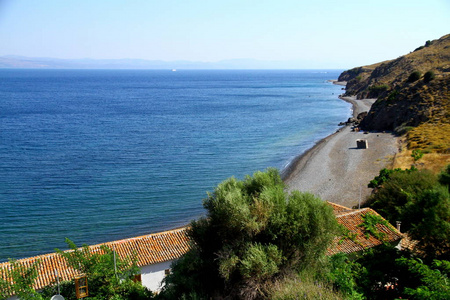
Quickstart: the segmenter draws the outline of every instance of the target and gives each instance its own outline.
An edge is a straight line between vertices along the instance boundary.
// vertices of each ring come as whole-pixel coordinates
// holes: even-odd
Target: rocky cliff
[[[450,34],[437,40],[428,41],[422,46],[410,53],[393,60],[387,61],[372,65],[355,68],[344,72],[339,76],[339,81],[347,81],[346,96],[355,96],[359,99],[366,98],[378,98],[361,124],[365,130],[394,130],[401,131],[405,128],[428,122],[436,123],[450,123],[450,95],[449,91],[450,81]]]

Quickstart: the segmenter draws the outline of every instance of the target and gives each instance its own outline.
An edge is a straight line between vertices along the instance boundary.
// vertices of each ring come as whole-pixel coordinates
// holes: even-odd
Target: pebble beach
[[[392,159],[399,149],[398,138],[390,133],[353,131],[351,125],[346,125],[333,134],[321,140],[312,148],[297,158],[283,174],[283,178],[288,187],[288,191],[298,190],[302,192],[310,192],[325,200],[349,207],[356,207],[368,197],[372,190],[366,186],[378,174],[380,169],[387,167],[392,163]],[[375,99],[366,99],[358,100],[352,97],[341,97],[341,99],[352,104],[354,118],[360,113],[369,110]],[[368,149],[358,149],[356,141],[361,139],[367,140]]]

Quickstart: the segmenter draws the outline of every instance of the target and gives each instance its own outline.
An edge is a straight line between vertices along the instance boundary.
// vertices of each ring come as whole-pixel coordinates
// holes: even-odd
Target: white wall
[[[165,276],[165,270],[170,269],[171,264],[174,260],[164,262],[160,263],[141,267],[141,275],[142,285],[148,288],[154,292],[159,292],[162,286],[161,283]],[[6,300],[15,300],[19,299],[15,296],[11,297]]]
[[[170,269],[170,265],[174,261],[172,260],[160,263],[141,267],[141,275],[142,285],[150,289],[151,291],[156,292],[160,291],[161,287],[161,283],[165,276],[165,270]]]

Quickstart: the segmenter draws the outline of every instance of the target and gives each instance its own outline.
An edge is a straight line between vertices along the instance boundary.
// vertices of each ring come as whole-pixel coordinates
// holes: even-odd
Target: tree
[[[448,260],[450,259],[450,196],[447,188],[443,186],[437,186],[430,190],[426,190],[419,194],[416,200],[407,204],[403,212],[403,219],[411,220],[411,227],[408,232],[412,239],[419,241],[417,247],[422,250],[423,256],[430,258],[438,258]]]
[[[213,194],[209,194],[203,205],[207,211],[207,216],[192,222],[188,233],[193,243],[191,250],[173,266],[171,275],[166,278],[166,287],[161,296],[168,298],[184,296],[245,298],[250,299],[267,297],[266,283],[299,271],[315,263],[325,252],[339,229],[331,208],[317,197],[307,193],[294,192],[288,196],[277,169],[269,169],[265,172],[256,172],[253,177],[247,176],[242,182],[231,177],[217,186]]]
[[[116,255],[112,249],[105,245],[101,246],[100,251],[92,252],[87,244],[80,248],[67,238],[66,241],[72,251],[62,251],[57,248],[57,252],[65,258],[70,266],[81,273],[87,275],[90,299],[152,299],[153,294],[139,283],[132,280],[139,270],[133,258],[129,257],[123,259]],[[69,290],[71,296],[75,294]],[[69,295],[64,295],[69,300]],[[68,285],[69,288],[74,285]]]
[[[39,261],[34,262],[31,266],[27,267],[24,265],[14,260],[9,261],[11,265],[11,269],[2,271],[6,272],[6,278],[9,278],[9,280],[3,280],[0,275],[0,299],[6,299],[15,294],[19,299],[26,300],[35,300],[44,299],[39,293],[34,290],[33,286],[38,275],[38,267],[40,263]]]
[[[418,286],[419,282],[416,278],[409,273],[407,268],[397,263],[397,259],[404,257],[409,257],[409,252],[400,251],[391,245],[380,245],[382,246],[367,250],[357,257],[352,263],[355,267],[353,278],[357,284],[358,288],[364,295],[368,299],[397,299],[403,295],[403,289],[407,286],[409,287]]]
[[[429,171],[413,169],[408,171],[397,171],[389,173],[389,175],[383,178],[382,184],[374,194],[369,197],[365,205],[369,206],[375,210],[385,218],[392,224],[396,224],[396,221],[402,221],[402,228],[406,231],[410,229],[412,224],[415,220],[405,217],[404,210],[407,205],[415,201],[422,192],[432,189],[438,185],[437,177]]]
[[[407,268],[409,272],[417,277],[419,281],[418,285],[406,287],[404,292],[409,299],[429,299],[431,300],[450,299],[450,286],[449,282],[450,268],[450,261],[441,260],[434,260],[430,266],[423,263],[420,259],[409,258],[401,258],[397,259],[396,263]]]
[[[448,188],[450,192],[450,164],[448,165],[447,165],[445,169],[439,174],[439,182],[443,185],[448,187]]]
[[[439,182],[437,176],[430,172],[425,170],[416,170],[408,172],[396,172],[390,173],[376,193],[369,197],[368,205],[379,213],[393,224],[397,221],[401,221],[403,230],[408,232],[413,239],[418,241],[418,247],[422,252],[424,257],[432,258],[449,259],[450,245],[450,203],[448,187],[440,184],[440,182],[445,182],[445,171],[441,173]]]

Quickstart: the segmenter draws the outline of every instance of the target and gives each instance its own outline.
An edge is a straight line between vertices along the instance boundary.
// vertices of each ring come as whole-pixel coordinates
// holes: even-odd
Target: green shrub
[[[318,299],[325,300],[360,299],[362,298],[357,298],[349,297],[349,295],[344,296],[343,294],[335,291],[332,284],[319,281],[312,276],[301,276],[297,275],[290,278],[284,278],[277,280],[272,284],[270,286],[269,296],[262,299],[281,300],[293,300],[297,299],[308,300],[314,300]]]
[[[271,168],[265,172],[257,172],[241,181],[231,178],[218,185],[213,193],[203,203],[208,215],[192,222],[188,234],[194,246],[183,258],[173,265],[171,274],[166,277],[166,285],[160,296],[166,299],[179,299],[180,295],[189,295],[194,293],[209,298],[221,298],[263,299],[268,297],[266,288],[272,282],[285,276],[314,266],[325,253],[333,238],[338,232],[338,226],[331,208],[324,202],[311,194],[296,191],[288,194],[277,170]]]
[[[383,181],[377,192],[369,197],[367,204],[387,219],[392,225],[401,220],[403,230],[408,232],[411,238],[418,241],[417,249],[422,250],[423,256],[429,258],[450,259],[450,246],[448,242],[450,239],[450,199],[448,187],[441,185],[438,180],[438,176],[426,170],[417,170],[413,171],[380,171],[380,176],[377,176],[374,182]]]
[[[414,149],[412,152],[411,157],[413,157],[414,161],[415,162],[421,158],[422,158],[424,154],[422,150],[418,149]]]
[[[400,93],[396,90],[395,90],[391,92],[390,92],[386,99],[387,102],[390,103],[396,100],[399,94]]]
[[[416,200],[418,196],[425,191],[432,189],[438,185],[437,176],[428,171],[414,169],[405,171],[397,169],[395,170],[384,170],[380,171],[380,175],[375,178],[379,188],[376,193],[370,196],[366,204],[384,217],[392,224],[396,224],[396,221],[402,221],[402,229],[407,230],[411,229],[411,223],[415,220],[405,219],[404,214],[405,206]]]
[[[385,84],[381,84],[383,85],[373,85],[369,87],[369,91],[371,91],[371,92],[379,94],[383,92],[388,90],[389,88],[389,86]]]
[[[415,196],[413,201],[408,202],[401,211],[401,221],[406,220],[410,224],[408,232],[411,238],[419,242],[417,248],[421,250],[425,258],[436,258],[450,260],[450,246],[449,242],[450,238],[450,196],[447,187],[438,185],[431,189],[425,190]]]
[[[413,166],[409,169],[403,170],[399,168],[394,169],[390,169],[384,168],[380,170],[379,175],[377,175],[373,180],[372,179],[368,185],[369,188],[378,188],[384,184],[391,176],[391,175],[395,173],[399,173],[412,172],[418,170]]]
[[[413,71],[410,75],[407,80],[407,82],[411,83],[416,81],[420,79],[421,75],[422,74],[418,71]]]
[[[408,258],[403,257],[396,260],[396,263],[407,268],[410,273],[416,275],[419,280],[419,284],[415,286],[405,288],[405,294],[413,299],[434,299],[438,300],[443,299],[450,299],[450,286],[449,282],[450,268],[450,262],[443,260],[434,260],[431,265],[424,264],[420,259]]]
[[[410,126],[408,126],[404,124],[402,124],[394,129],[395,134],[400,136],[405,134],[409,132],[415,128],[416,127]]]
[[[28,266],[18,262],[15,260],[11,260],[10,263],[11,267],[5,271],[6,274],[0,274],[0,299],[8,299],[10,296],[15,295],[20,299],[27,300],[44,300],[43,296],[32,288],[38,276],[38,268],[41,262],[38,260]],[[10,280],[8,280],[1,278],[4,276]]]
[[[450,192],[450,165],[447,165],[445,169],[439,174],[439,182],[443,185],[448,187],[448,188]]]
[[[338,253],[328,258],[330,268],[325,275],[330,283],[332,283],[335,289],[346,295],[346,299],[363,299],[355,280],[358,274],[361,267],[359,264],[349,259],[347,254],[342,253]]]
[[[57,248],[57,252],[66,260],[68,265],[80,273],[85,274],[88,280],[89,294],[91,299],[113,299],[117,300],[134,299],[138,300],[153,299],[153,294],[138,282],[133,282],[134,275],[138,274],[139,269],[136,265],[136,261],[134,257],[121,258],[115,255],[113,250],[105,245],[101,246],[101,251],[94,252],[90,251],[89,246],[85,245],[80,249],[70,240],[66,238],[66,242],[72,251],[62,251]],[[70,288],[75,286],[71,285],[67,285],[67,294],[62,295],[68,300],[76,300],[70,297],[74,294]]]
[[[433,71],[427,71],[424,75],[424,82],[427,83],[434,79],[435,77],[435,75]]]

